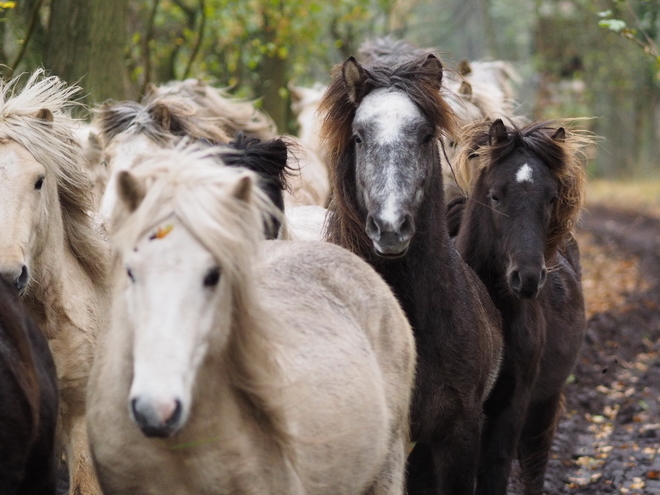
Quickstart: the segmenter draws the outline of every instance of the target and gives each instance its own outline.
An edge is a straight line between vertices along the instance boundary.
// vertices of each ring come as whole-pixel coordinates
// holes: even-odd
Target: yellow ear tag
[[[160,239],[162,239],[166,237],[173,229],[173,225],[172,224],[168,224],[163,227],[159,227],[156,232],[149,237],[149,240]]]

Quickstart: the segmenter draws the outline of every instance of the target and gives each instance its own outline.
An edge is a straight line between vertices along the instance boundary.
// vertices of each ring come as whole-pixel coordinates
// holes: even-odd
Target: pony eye
[[[423,144],[428,144],[432,141],[435,136],[432,134],[428,134],[430,135],[425,136],[423,140]]]
[[[37,190],[41,190],[43,186],[44,182],[44,177],[42,176],[40,176],[35,183],[34,188]]]
[[[499,197],[496,195],[491,193],[490,198],[494,203],[499,203],[500,201]]]
[[[133,274],[133,273],[129,267],[128,269],[127,267],[126,272],[128,276],[132,282],[135,282],[135,278]]]
[[[217,267],[210,269],[205,277],[203,283],[204,287],[211,287],[216,286],[219,281],[220,277],[220,269]]]
[[[356,144],[361,144],[362,142],[362,140],[359,135],[355,134],[357,135],[354,135],[354,140]]]

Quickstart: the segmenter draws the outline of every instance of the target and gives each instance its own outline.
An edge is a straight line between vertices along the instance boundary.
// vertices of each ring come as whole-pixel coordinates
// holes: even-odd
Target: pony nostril
[[[26,286],[29,278],[29,274],[28,269],[26,265],[23,265],[19,277],[15,280],[14,284],[16,288],[20,291],[22,291]]]
[[[513,270],[510,275],[509,281],[511,288],[514,292],[519,292],[522,288],[522,280],[520,276],[520,274],[518,270]]]
[[[166,420],[165,424],[169,427],[175,426],[179,421],[181,417],[182,413],[182,407],[181,402],[177,399],[175,402],[175,407],[173,412],[170,417]]]
[[[378,223],[373,216],[369,215],[367,219],[366,227],[366,231],[368,235],[372,238],[376,238],[380,237],[381,233],[381,229]]]
[[[414,223],[413,219],[411,215],[407,214],[399,228],[399,233],[402,238],[407,238],[411,237],[414,232]]]

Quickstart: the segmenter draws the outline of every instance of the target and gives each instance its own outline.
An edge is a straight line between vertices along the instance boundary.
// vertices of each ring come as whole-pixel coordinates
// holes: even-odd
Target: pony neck
[[[457,281],[455,270],[450,269],[459,259],[448,235],[445,215],[446,211],[440,162],[439,157],[429,181],[429,188],[416,216],[416,230],[407,253],[402,258],[394,260],[384,259],[371,254],[370,262],[394,290],[417,334],[421,328],[429,328],[437,326],[431,321],[436,313],[443,311],[444,306],[450,304],[450,298],[441,295],[451,293]]]
[[[95,334],[104,322],[104,317],[108,307],[107,288],[105,280],[93,280],[71,249],[64,227],[61,209],[59,206],[52,209],[49,215],[47,235],[42,249],[35,258],[32,264],[32,274],[34,281],[24,299],[32,314],[37,320],[41,329],[49,339],[56,338],[61,331],[63,325],[72,325]],[[105,264],[105,259],[98,259],[99,265]]]

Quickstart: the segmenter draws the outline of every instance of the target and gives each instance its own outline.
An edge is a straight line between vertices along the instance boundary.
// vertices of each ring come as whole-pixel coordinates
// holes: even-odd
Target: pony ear
[[[472,86],[469,82],[465,81],[463,81],[459,89],[459,94],[464,95],[467,99],[471,99],[472,95]]]
[[[562,143],[565,141],[566,136],[566,132],[564,128],[563,127],[559,127],[554,133],[551,137],[552,140]]]
[[[469,61],[465,59],[463,59],[459,64],[457,68],[457,71],[459,75],[464,76],[470,74],[472,71]]]
[[[150,113],[155,122],[161,126],[165,130],[174,134],[179,134],[183,132],[183,127],[177,116],[173,114],[166,104],[156,103],[150,111]]]
[[[441,86],[442,79],[443,75],[443,66],[440,60],[433,54],[429,54],[424,62],[423,61],[422,68],[435,74],[436,80],[439,87]]]
[[[54,119],[54,117],[52,113],[49,109],[45,108],[41,108],[36,114],[35,117],[40,120],[41,120],[46,123],[52,123]]]
[[[491,125],[489,132],[489,145],[493,146],[501,144],[507,140],[507,130],[505,125],[501,119],[496,119]]]
[[[146,189],[144,184],[127,171],[120,171],[118,178],[117,188],[119,197],[126,205],[130,212],[134,212],[140,205],[146,194]]]
[[[342,66],[342,74],[344,83],[347,90],[350,101],[357,106],[365,93],[366,79],[367,79],[365,71],[355,58],[351,56],[346,60]]]
[[[245,202],[249,202],[251,197],[253,184],[252,178],[247,174],[240,177],[238,181],[233,188],[232,195],[236,198],[240,200]]]

